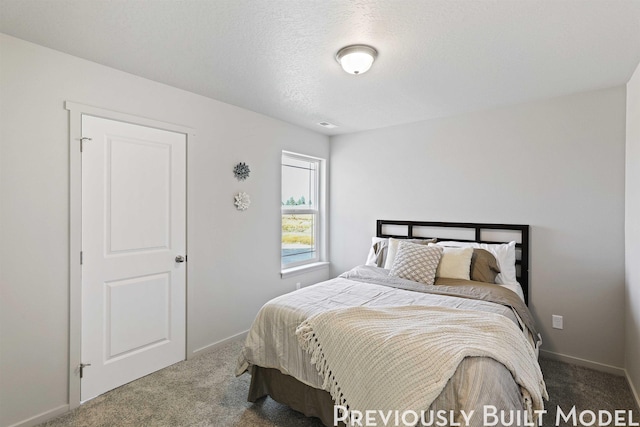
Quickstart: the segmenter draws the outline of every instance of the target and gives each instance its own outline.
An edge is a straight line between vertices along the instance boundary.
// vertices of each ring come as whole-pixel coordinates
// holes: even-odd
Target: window
[[[283,152],[282,157],[281,212],[281,268],[286,269],[318,262],[322,260],[322,234],[323,212],[321,188],[322,159],[287,152]]]

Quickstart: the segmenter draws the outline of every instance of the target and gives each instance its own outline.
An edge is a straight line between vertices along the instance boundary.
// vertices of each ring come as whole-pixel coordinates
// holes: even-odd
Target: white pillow
[[[373,236],[371,240],[372,240],[370,249],[367,258],[365,265],[372,266],[383,267],[385,263],[386,254],[386,250],[388,242],[388,238],[382,238]]]
[[[517,283],[515,263],[516,259],[515,252],[516,241],[512,241],[504,244],[492,244],[471,242],[447,241],[437,242],[437,245],[455,247],[464,247],[485,249],[494,255],[501,271],[496,277],[496,283],[501,284],[513,284]]]
[[[470,266],[473,253],[473,248],[469,247],[465,248],[460,248],[444,247],[444,251],[436,272],[436,277],[470,280]]]

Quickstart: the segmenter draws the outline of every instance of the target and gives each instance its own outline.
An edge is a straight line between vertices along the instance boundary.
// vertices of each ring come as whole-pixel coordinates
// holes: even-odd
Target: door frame
[[[186,217],[187,225],[185,230],[188,255],[188,149],[190,144],[194,142],[196,136],[194,129],[184,126],[108,110],[69,101],[65,101],[65,109],[69,111],[69,163],[70,167],[69,178],[69,355],[68,378],[68,397],[70,410],[80,406],[81,400],[79,367],[81,362],[82,312],[82,271],[80,261],[80,254],[82,242],[82,165],[80,148],[82,133],[82,114],[185,134],[186,140],[186,162],[185,166],[186,180]],[[192,293],[188,284],[189,264],[187,263],[185,282],[186,288],[186,327],[185,354],[189,357],[188,347],[190,316],[188,308],[192,299]]]

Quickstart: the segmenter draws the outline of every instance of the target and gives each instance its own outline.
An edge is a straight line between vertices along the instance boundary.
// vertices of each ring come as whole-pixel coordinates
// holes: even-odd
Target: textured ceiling
[[[383,1],[323,0],[0,0],[0,32],[176,87],[181,88],[324,133],[337,134],[377,128],[626,83],[640,59],[640,1],[489,0],[389,0]],[[333,58],[339,48],[356,42],[374,46],[380,53],[370,72],[359,76],[345,74]],[[324,129],[316,124],[325,120],[339,126],[334,129]]]

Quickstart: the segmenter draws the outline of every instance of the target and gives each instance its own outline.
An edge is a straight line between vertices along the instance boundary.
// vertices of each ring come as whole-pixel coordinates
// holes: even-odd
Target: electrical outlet
[[[301,284],[302,283],[298,282],[296,284],[296,290],[299,290],[301,286]]]
[[[559,315],[552,315],[552,327],[556,329],[563,329],[563,316]]]

